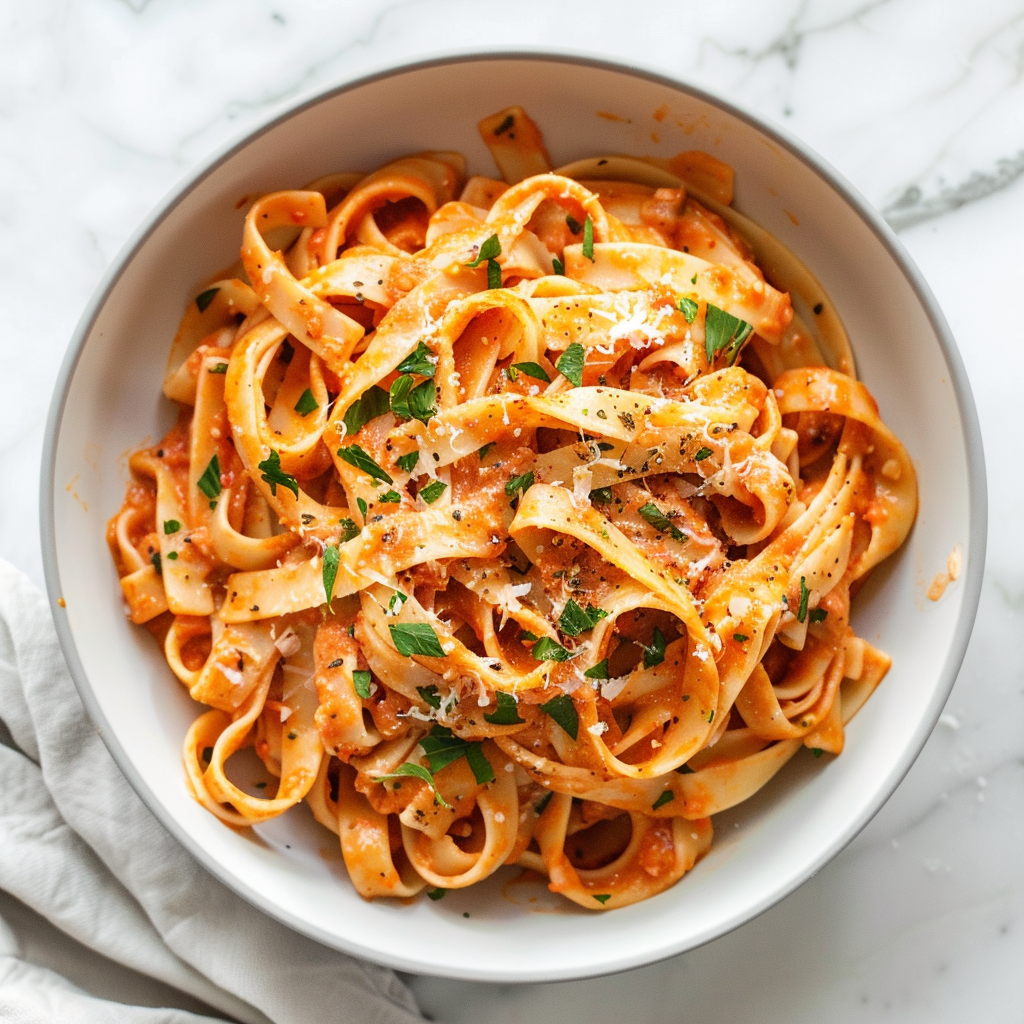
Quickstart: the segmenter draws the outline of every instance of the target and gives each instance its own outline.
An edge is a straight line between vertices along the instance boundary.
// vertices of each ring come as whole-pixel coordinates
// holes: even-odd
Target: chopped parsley
[[[739,633],[733,633],[733,641],[740,643],[744,643],[749,640],[749,636]]]
[[[361,446],[356,443],[346,447],[342,447],[337,450],[337,456],[355,468],[367,473],[372,478],[382,483],[393,484],[393,478],[382,469]]]
[[[582,226],[571,214],[567,214],[565,219],[568,227],[573,234],[579,234]]]
[[[328,546],[324,548],[322,563],[322,578],[327,604],[331,603],[340,557],[337,546]]]
[[[371,676],[371,672],[364,670],[357,670],[352,673],[353,686],[357,695],[363,699],[368,699],[370,696]]]
[[[311,413],[319,408],[319,404],[313,395],[311,390],[307,387],[303,392],[294,407],[294,410],[304,417]]]
[[[698,303],[694,300],[687,297],[679,299],[678,307],[686,319],[687,323],[692,324],[698,312]]]
[[[292,491],[295,497],[298,498],[299,490],[296,478],[283,472],[281,465],[280,456],[277,450],[271,449],[269,456],[256,466],[261,472],[261,478],[269,485],[272,495],[276,496],[277,489],[279,485]]]
[[[824,751],[822,748],[811,748],[811,753],[816,759],[819,758],[823,755]]]
[[[173,519],[164,521],[163,526],[163,531],[165,535],[171,535],[177,533],[181,528],[181,523]]]
[[[592,502],[600,504],[610,504],[613,500],[613,495],[611,487],[595,488],[590,493],[590,498]]]
[[[552,265],[555,275],[561,276],[565,276],[565,268],[564,261],[555,255],[552,259]]]
[[[672,523],[668,516],[652,502],[648,502],[638,509],[640,516],[661,533],[669,533],[676,541],[686,541],[686,535]]]
[[[428,889],[426,893],[429,899],[436,901],[442,899],[445,895],[447,891],[446,889],[438,887],[439,888]]]
[[[482,462],[491,448],[493,447],[495,442],[490,442],[483,445],[478,451],[478,456],[480,461]]]
[[[550,717],[575,741],[578,737],[579,723],[578,714],[572,699],[568,694],[562,694],[539,706],[539,710]]]
[[[429,505],[436,501],[444,492],[447,488],[447,484],[439,480],[434,480],[419,490],[419,496]]]
[[[435,685],[430,684],[426,686],[416,688],[422,700],[429,706],[435,709],[440,709],[441,703],[441,698]]]
[[[346,542],[354,538],[360,533],[360,529],[351,518],[345,517],[338,522],[341,529],[341,541]]]
[[[665,659],[666,647],[666,641],[662,633],[656,625],[653,631],[651,646],[640,645],[644,651],[643,658],[643,663],[645,668],[652,668],[662,663]]]
[[[810,623],[820,623],[826,620],[828,613],[827,609],[818,608],[810,611]]]
[[[611,894],[596,894],[592,897],[603,905],[611,898]]]
[[[407,419],[418,419],[425,424],[436,412],[435,404],[437,394],[436,387],[432,380],[428,379],[415,386],[413,378],[410,374],[402,374],[392,383],[389,397],[391,410],[398,416]]]
[[[594,249],[593,222],[588,213],[584,223],[584,233],[582,249],[583,256],[592,262],[595,262]]]
[[[411,474],[415,468],[418,462],[420,454],[418,451],[413,451],[396,459],[396,464],[398,468],[407,473]]]
[[[154,552],[151,556],[150,561],[154,568],[158,576],[162,576],[162,570],[161,557],[159,552]]]
[[[438,791],[432,773],[426,768],[417,764],[405,763],[396,768],[393,772],[376,776],[376,780],[382,782],[386,780],[404,777],[413,777],[424,780],[434,793],[435,801],[448,809],[452,809],[450,805]]]
[[[346,428],[346,435],[350,436],[355,434],[369,421],[389,411],[388,393],[377,385],[373,385],[362,394],[346,411],[343,421]],[[297,405],[296,410],[302,412]]]
[[[541,661],[550,660],[560,662],[568,661],[574,656],[572,652],[548,637],[542,637],[536,641],[531,652],[535,660]]]
[[[753,332],[753,325],[734,316],[714,305],[709,303],[707,307],[705,323],[705,346],[708,363],[712,362],[719,351],[725,350],[728,365],[733,365],[743,344]]]
[[[461,757],[465,756],[478,784],[486,784],[495,780],[493,769],[483,752],[480,743],[462,739],[443,726],[435,725],[429,734],[421,738],[420,745],[426,756],[432,773],[437,773]]]
[[[210,368],[208,372],[217,375],[226,375],[228,368],[228,363],[224,362],[221,362]]]
[[[199,312],[201,313],[205,312],[219,291],[219,287],[213,287],[202,292],[194,299]]]
[[[518,703],[514,695],[498,690],[496,694],[496,710],[492,712],[485,712],[484,717],[485,721],[497,725],[513,725],[522,724],[525,720],[518,715]]]
[[[535,362],[523,362],[512,364],[509,368],[510,379],[515,380],[516,376],[512,371],[546,382],[550,382],[550,377],[543,367]]]
[[[582,387],[582,376],[585,359],[585,350],[579,342],[572,342],[555,363],[556,369],[576,387]]]
[[[389,625],[392,641],[397,651],[404,656],[420,655],[426,657],[444,657],[444,651],[433,628],[428,623],[404,623]]]
[[[470,268],[477,268],[483,261],[494,259],[501,254],[501,246],[497,234],[492,234],[489,238],[484,241],[480,247],[477,255],[474,260],[464,265]]]
[[[652,810],[656,810],[668,803],[672,802],[675,798],[674,792],[670,790],[664,790],[659,796],[652,805]]]
[[[434,376],[436,365],[431,359],[433,352],[425,343],[419,342],[415,351],[406,357],[397,368],[399,373],[408,373],[417,374],[429,378]]]
[[[592,679],[609,679],[608,659],[604,658],[592,667],[584,672],[584,677]]]
[[[401,497],[400,493],[394,490],[390,490],[379,495],[377,500],[381,503],[401,503]]]
[[[694,454],[694,460],[698,462],[704,460],[713,455],[713,451],[709,447],[703,446]]]
[[[530,471],[526,473],[512,478],[506,483],[504,488],[505,492],[510,498],[515,497],[517,493],[526,491],[534,484],[534,473]]]
[[[562,633],[568,636],[576,637],[582,633],[593,628],[599,621],[607,616],[607,612],[601,609],[590,606],[585,610],[571,598],[567,602],[559,619],[559,627]]]
[[[178,553],[175,551],[170,551],[166,556],[167,560],[174,561],[178,560]]]
[[[218,498],[222,490],[221,481],[221,471],[217,454],[214,454],[197,483],[198,488],[212,501]]]
[[[797,619],[800,623],[804,622],[807,616],[808,607],[808,603],[810,592],[806,586],[805,577],[801,576],[800,581],[800,597],[797,615]]]

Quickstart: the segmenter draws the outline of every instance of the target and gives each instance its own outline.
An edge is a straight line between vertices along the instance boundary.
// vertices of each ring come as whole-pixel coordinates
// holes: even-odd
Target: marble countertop
[[[793,895],[748,925],[694,952],[631,973],[578,983],[515,987],[413,979],[422,1006],[438,1020],[479,1024],[527,1019],[741,1022],[768,1019],[796,1022],[1020,1020],[1024,1017],[1024,870],[1024,571],[1022,458],[1003,422],[1024,384],[1024,345],[1002,298],[1019,294],[1024,263],[1017,234],[1024,222],[1024,4],[1003,0],[768,0],[697,5],[661,0],[627,8],[604,0],[521,0],[515,7],[458,0],[37,0],[0,4],[0,187],[4,244],[0,251],[0,476],[9,483],[0,510],[0,553],[42,584],[37,485],[45,418],[56,374],[75,323],[104,270],[143,216],[196,161],[297,94],[380,66],[460,46],[549,46],[639,62],[711,89],[788,128],[834,164],[890,221],[936,294],[962,350],[980,412],[989,474],[991,521],[986,579],[973,640],[945,713],[915,767],[876,819],[839,857]],[[23,933],[26,951],[100,994],[158,1003],[174,997],[65,944],[30,913],[3,903],[0,911]]]

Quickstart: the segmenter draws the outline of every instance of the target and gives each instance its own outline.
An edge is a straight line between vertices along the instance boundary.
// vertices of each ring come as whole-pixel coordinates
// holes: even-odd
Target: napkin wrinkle
[[[242,1021],[300,1024],[316,1020],[357,1021],[361,1024],[409,1024],[423,1019],[409,990],[392,971],[336,952],[292,931],[253,908],[207,872],[172,838],[144,805],[118,769],[90,721],[65,667],[46,603],[29,579],[0,559],[0,715],[23,754],[0,747],[5,778],[10,767],[20,784],[0,797],[0,838],[19,839],[14,857],[0,841],[0,884],[64,931],[107,956],[191,994]],[[77,896],[69,901],[46,880],[55,872]],[[201,1020],[177,1010],[182,1016],[163,1020]],[[128,1017],[133,1024],[150,1020],[149,1016]],[[60,1019],[91,1021],[87,1015]],[[0,1019],[8,1019],[0,1002]]]

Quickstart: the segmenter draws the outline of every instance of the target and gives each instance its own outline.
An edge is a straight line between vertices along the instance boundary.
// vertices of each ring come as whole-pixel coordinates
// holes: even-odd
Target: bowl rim
[[[786,129],[681,76],[606,54],[583,51],[568,53],[546,47],[458,47],[428,57],[378,64],[377,70],[341,78],[279,104],[255,124],[237,132],[181,176],[125,242],[98,283],[73,332],[57,376],[46,423],[40,478],[40,530],[45,584],[58,639],[77,692],[112,757],[146,807],[169,833],[214,877],[254,907],[293,930],[334,949],[402,971],[481,982],[522,983],[573,980],[602,976],[656,963],[704,945],[753,920],[796,890],[843,850],[863,830],[897,788],[921,752],[944,707],[964,659],[979,605],[985,565],[988,518],[986,471],[980,424],[965,365],[938,301],[902,243],[876,209],[834,167]],[[854,822],[830,840],[804,869],[759,901],[717,923],[695,939],[667,943],[657,955],[622,953],[592,970],[516,969],[502,975],[486,970],[448,968],[386,955],[322,930],[269,901],[216,860],[175,821],[137,771],[106,719],[83,667],[62,601],[56,549],[55,478],[58,441],[69,391],[86,342],[107,300],[133,258],[186,195],[240,150],[290,118],[336,96],[398,75],[453,64],[507,60],[584,66],[640,78],[683,93],[718,108],[755,129],[812,170],[849,205],[893,258],[924,310],[949,371],[967,456],[968,520],[967,567],[962,579],[963,595],[947,657],[917,730],[883,783]]]

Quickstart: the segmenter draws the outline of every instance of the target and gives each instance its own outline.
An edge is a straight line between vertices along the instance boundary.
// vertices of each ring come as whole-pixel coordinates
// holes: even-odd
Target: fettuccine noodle
[[[173,340],[163,389],[181,413],[164,440],[131,456],[132,484],[107,533],[129,615],[161,639],[169,666],[204,710],[184,737],[184,764],[195,799],[230,826],[254,826],[304,801],[338,840],[354,887],[365,897],[408,897],[472,885],[511,863],[545,876],[551,889],[591,911],[625,906],[671,887],[711,846],[713,816],[753,795],[801,748],[839,755],[846,725],[884,676],[890,660],[850,629],[850,593],[906,538],[916,511],[915,469],[860,382],[839,320],[809,273],[772,238],[731,209],[732,170],[706,154],[691,151],[667,162],[605,156],[552,171],[539,130],[517,106],[479,124],[505,180],[469,176],[459,153],[414,153],[368,174],[339,174],[257,199],[246,216],[239,265],[200,291]],[[230,760],[251,747],[272,781],[258,784]]]

